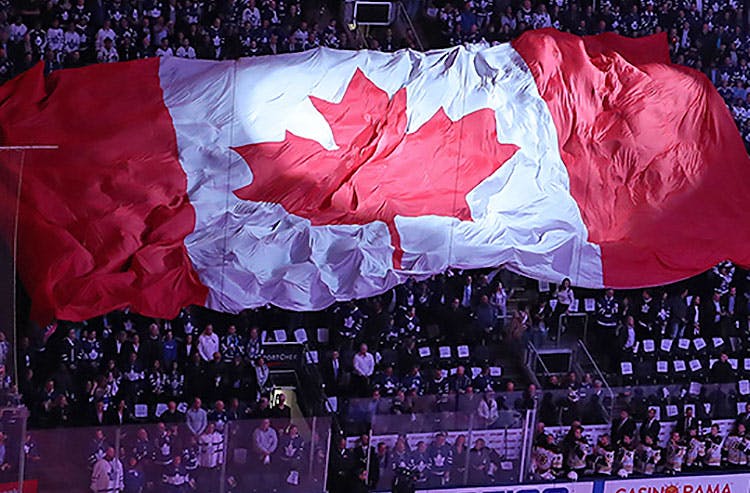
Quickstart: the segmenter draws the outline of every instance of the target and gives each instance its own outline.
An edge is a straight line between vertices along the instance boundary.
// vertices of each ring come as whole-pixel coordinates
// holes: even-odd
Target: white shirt
[[[557,293],[557,297],[558,303],[566,305],[571,305],[575,299],[573,291],[571,288],[565,289],[560,288]]]
[[[176,52],[176,56],[181,58],[192,59],[196,59],[196,53],[193,47],[189,45],[186,49],[184,46],[180,46]]]
[[[92,473],[90,487],[92,492],[97,493],[102,492],[121,491],[124,487],[123,467],[121,462],[116,458],[111,461],[102,458],[95,463]]]
[[[499,418],[499,414],[497,402],[493,399],[489,399],[489,403],[486,399],[482,399],[478,406],[477,412],[480,418],[484,419],[487,424],[491,424]]]
[[[215,332],[209,335],[204,333],[199,336],[198,349],[199,353],[204,361],[209,361],[213,359],[213,354],[219,351],[219,339]]]
[[[364,355],[360,353],[355,354],[353,361],[353,366],[356,372],[361,375],[368,377],[372,375],[374,371],[375,363],[374,358],[372,354],[367,351]]]
[[[166,49],[159,47],[155,52],[156,56],[161,57],[170,57],[174,55],[173,51],[171,47],[167,47]]]
[[[224,455],[224,442],[222,434],[216,431],[212,433],[203,433],[198,438],[198,443],[200,450],[198,459],[200,467],[213,468],[223,463]]]
[[[9,41],[18,43],[22,41],[24,37],[28,30],[27,26],[23,23],[19,25],[14,23],[10,25],[10,30]]]
[[[631,349],[634,347],[635,343],[635,332],[634,327],[630,326],[626,326],[627,334],[627,338],[623,349]]]
[[[67,53],[71,53],[80,49],[81,39],[80,34],[75,31],[66,31],[64,34],[64,51]]]
[[[117,36],[114,30],[101,28],[97,33],[96,40],[96,49],[101,49],[104,44],[104,39],[109,38],[114,42]]]
[[[252,8],[248,7],[243,11],[242,16],[242,20],[243,24],[250,21],[251,27],[256,28],[260,26],[261,16],[258,7]]]
[[[48,47],[54,51],[61,51],[63,47],[64,43],[64,33],[62,28],[54,28],[50,27],[47,32]]]
[[[119,61],[119,55],[116,49],[115,49],[113,45],[110,49],[103,48],[99,50],[97,58],[100,63],[114,63]]]

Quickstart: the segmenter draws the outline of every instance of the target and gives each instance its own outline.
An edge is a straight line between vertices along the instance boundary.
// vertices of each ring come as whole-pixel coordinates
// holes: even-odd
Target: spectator
[[[641,441],[645,441],[646,436],[650,436],[654,443],[658,443],[659,436],[661,429],[661,424],[656,417],[656,407],[649,407],[647,419],[641,424],[639,433]]]
[[[483,398],[479,403],[477,410],[477,414],[479,418],[481,426],[487,428],[493,428],[499,417],[499,411],[494,391],[486,391]]]
[[[353,384],[354,388],[360,389],[360,392],[365,392],[370,388],[369,381],[374,372],[375,364],[374,356],[368,352],[368,346],[365,344],[361,344],[358,353],[355,354],[353,358]]]
[[[270,468],[272,457],[278,446],[278,439],[277,432],[271,426],[270,419],[263,419],[260,426],[253,431],[253,449],[258,460],[258,465],[261,469]]]
[[[95,493],[110,491],[121,491],[124,487],[124,479],[122,463],[115,456],[115,449],[112,447],[107,447],[103,457],[95,462],[91,478],[91,491]]]
[[[204,361],[210,361],[213,359],[213,355],[218,352],[220,348],[218,336],[213,331],[213,326],[210,324],[205,327],[203,333],[199,336],[198,345],[198,352],[203,360]]]
[[[188,428],[192,433],[193,435],[198,436],[202,434],[206,428],[208,423],[206,410],[202,409],[202,402],[200,398],[196,397],[193,401],[192,405],[186,414],[186,423]]]

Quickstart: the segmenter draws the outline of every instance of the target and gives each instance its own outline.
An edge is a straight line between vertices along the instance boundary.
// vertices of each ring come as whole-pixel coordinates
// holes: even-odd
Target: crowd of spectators
[[[111,0],[103,2],[88,2],[84,0],[44,2],[33,0],[28,2],[3,2],[0,6],[0,83],[43,60],[47,71],[93,63],[107,63],[159,56],[176,56],[186,58],[219,59],[303,51],[320,46],[351,49],[362,48],[384,51],[418,47],[414,31],[385,29],[363,36],[343,25],[336,2],[323,3],[282,0],[226,0],[205,2],[198,0]],[[716,86],[729,107],[746,142],[750,139],[750,107],[748,103],[750,38],[742,4],[733,0],[694,1],[680,0],[605,0],[595,3],[564,0],[511,2],[507,0],[447,1],[410,0],[405,2],[407,10],[433,47],[479,42],[498,43],[508,41],[527,30],[551,27],[581,35],[611,31],[634,37],[663,32],[667,34],[673,61],[703,71]]]
[[[427,11],[440,34],[439,43],[444,46],[478,42],[484,40],[489,43],[507,42],[528,30],[551,27],[579,35],[589,35],[607,32],[616,32],[625,36],[638,37],[662,32],[667,34],[673,62],[691,67],[706,74],[717,87],[731,110],[746,144],[750,138],[750,106],[748,102],[748,90],[750,86],[750,70],[748,66],[750,43],[743,4],[732,0],[693,1],[683,0],[603,0],[595,2],[583,2],[575,0],[553,0],[549,2],[526,0],[515,2],[504,0],[478,0],[474,1],[438,0],[434,8]]]
[[[3,2],[0,6],[0,83],[43,60],[46,72],[93,63],[109,63],[154,57],[176,56],[180,58],[222,60],[253,56],[305,51],[320,46],[335,48],[357,48],[364,41],[349,30],[342,29],[335,12],[328,12],[320,2],[279,0],[227,0],[206,2],[199,0],[113,0],[102,2],[71,0],[45,2],[33,0],[29,2]],[[367,42],[387,51],[415,46],[413,34],[397,40],[391,30],[384,30],[378,38],[370,37]]]
[[[274,318],[278,320],[279,310],[249,310],[238,316],[222,316],[221,324],[211,320],[212,314],[204,310],[185,309],[176,320],[152,320],[123,310],[81,323],[59,322],[47,328],[42,340],[22,336],[19,342],[19,390],[25,404],[32,410],[33,425],[44,427],[133,423],[136,406],[148,405],[150,419],[200,396],[210,407],[218,400],[241,410],[243,417],[260,418],[277,404],[271,401],[273,377],[264,357],[264,344],[273,340]],[[330,334],[330,339],[316,344],[320,358],[318,365],[326,394],[332,397],[374,397],[402,400],[402,412],[409,412],[409,403],[421,395],[461,395],[513,388],[513,382],[501,380],[500,358],[508,353],[509,347],[520,347],[526,327],[514,318],[505,323],[508,295],[499,278],[510,274],[496,271],[489,276],[482,273],[440,275],[423,282],[409,282],[379,297],[342,304],[315,315]],[[451,357],[442,359],[440,348],[447,349]],[[502,340],[508,348],[494,351]]]

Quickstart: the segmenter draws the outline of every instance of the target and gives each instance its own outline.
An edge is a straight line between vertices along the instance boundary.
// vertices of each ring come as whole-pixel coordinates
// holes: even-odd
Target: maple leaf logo
[[[378,221],[384,222],[390,231],[394,267],[400,270],[403,252],[395,222],[395,216],[414,217],[432,215],[472,220],[465,195],[494,172],[519,150],[515,145],[498,143],[494,110],[488,108],[475,111],[455,122],[450,120],[442,108],[414,133],[407,134],[406,89],[402,87],[391,99],[357,68],[340,103],[333,103],[311,96],[310,101],[329,123],[338,149],[328,151],[318,142],[286,132],[284,141],[252,144],[233,148],[249,165],[253,174],[252,183],[234,192],[240,199],[281,204],[287,212],[307,219],[314,225],[363,225]]]

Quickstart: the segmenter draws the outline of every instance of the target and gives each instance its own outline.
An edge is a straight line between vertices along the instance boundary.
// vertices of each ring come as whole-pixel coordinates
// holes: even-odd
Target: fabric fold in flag
[[[315,311],[338,301],[377,295],[412,277],[424,278],[449,268],[477,268],[503,265],[523,275],[557,282],[567,276],[578,286],[626,288],[673,282],[699,273],[726,258],[750,266],[748,215],[750,163],[732,119],[716,91],[702,74],[670,64],[664,36],[629,39],[610,34],[582,39],[550,29],[526,33],[510,45],[458,47],[424,53],[347,52],[321,48],[301,53],[221,62],[157,59],[60,71],[45,79],[41,65],[0,87],[0,130],[3,145],[56,144],[60,150],[26,153],[20,211],[19,270],[37,319],[83,320],[123,306],[148,316],[171,317],[189,303],[231,312],[271,303],[284,308]],[[15,185],[3,184],[3,214],[14,215]],[[15,176],[17,161],[3,160],[4,175]]]

